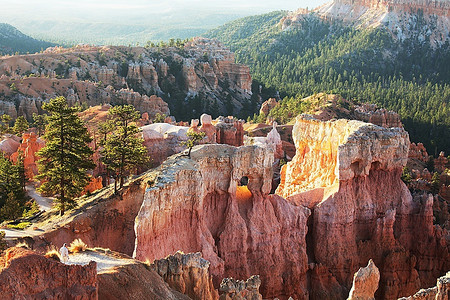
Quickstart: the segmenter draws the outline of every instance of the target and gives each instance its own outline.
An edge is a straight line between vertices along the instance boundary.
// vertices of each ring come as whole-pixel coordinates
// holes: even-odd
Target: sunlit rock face
[[[401,171],[407,162],[409,143],[408,134],[401,128],[385,128],[357,121],[340,120],[332,121],[320,121],[306,115],[297,118],[293,131],[293,136],[296,147],[296,156],[283,169],[281,175],[281,183],[276,192],[292,203],[309,207],[312,211],[307,240],[309,260],[315,262],[311,283],[313,287],[310,296],[317,300],[323,295],[315,292],[324,287],[329,295],[339,295],[346,298],[345,292],[351,287],[352,275],[371,258],[380,269],[381,278],[377,296],[386,299],[394,299],[418,290],[421,285],[430,283],[430,278],[436,278],[448,269],[448,248],[443,230],[433,226],[432,198],[425,196],[414,200],[400,177]]]
[[[266,297],[287,296],[291,295],[303,299],[308,295],[306,281],[307,261],[305,239],[306,231],[306,221],[310,211],[306,208],[294,206],[279,196],[269,194],[271,187],[273,155],[272,149],[253,146],[236,147],[225,145],[202,145],[193,149],[190,159],[186,157],[171,158],[161,165],[161,172],[154,182],[145,192],[144,201],[135,223],[136,239],[135,256],[139,259],[159,259],[178,250],[185,252],[202,252],[203,257],[211,263],[210,269],[216,289],[223,278],[228,277],[244,280],[258,273],[261,279],[261,293]],[[245,176],[248,180],[247,188],[239,187]]]
[[[311,116],[306,115],[298,117],[292,133],[296,149],[296,154],[291,162],[286,165],[282,171],[281,183],[277,191],[279,195],[288,198],[300,193],[314,189],[335,190],[339,187],[339,182],[347,181],[353,178],[368,176],[371,170],[377,170],[381,169],[396,172],[402,169],[406,164],[409,145],[409,136],[403,129],[397,128],[388,129],[358,121],[342,119],[335,121],[320,121]]]
[[[361,267],[354,275],[353,280],[353,284],[349,296],[346,300],[374,300],[375,291],[378,289],[378,285],[380,277],[380,274],[378,269],[375,265],[371,259],[366,267]]]

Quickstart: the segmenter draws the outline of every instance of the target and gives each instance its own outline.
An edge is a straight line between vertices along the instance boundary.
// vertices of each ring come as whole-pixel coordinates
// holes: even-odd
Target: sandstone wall
[[[73,265],[66,265],[26,249],[13,247],[8,249],[0,260],[0,296],[4,299],[87,299],[97,300],[97,277],[96,262],[90,262],[87,266]]]
[[[265,297],[290,296],[304,298],[308,295],[306,283],[307,260],[305,240],[308,209],[291,205],[280,197],[268,194],[271,187],[273,152],[262,148],[249,146],[237,148],[225,145],[202,145],[193,149],[190,160],[185,157],[171,158],[160,166],[161,173],[152,185],[147,188],[142,206],[136,220],[136,244],[134,255],[139,259],[159,259],[179,250],[186,252],[202,252],[203,257],[211,263],[210,269],[216,289],[223,277],[232,277],[243,280],[258,273],[261,277],[261,292]],[[238,183],[244,175],[249,178],[247,197],[237,195]]]
[[[388,129],[356,121],[341,120],[322,122],[308,116],[301,116],[297,120],[293,130],[293,135],[297,150],[296,155],[282,170],[281,183],[276,192],[296,204],[310,207],[312,212],[307,239],[309,248],[308,257],[315,265],[321,275],[312,277],[312,286],[322,287],[327,285],[329,294],[345,296],[343,287],[348,290],[351,285],[352,274],[371,258],[380,269],[381,276],[379,289],[376,295],[385,299],[394,299],[417,290],[420,286],[429,284],[431,278],[436,278],[448,269],[448,249],[442,229],[433,227],[432,214],[432,199],[413,199],[405,185],[400,179],[401,171],[407,160],[409,141],[407,133],[402,128],[392,128]],[[311,294],[313,299],[319,299],[320,295]]]

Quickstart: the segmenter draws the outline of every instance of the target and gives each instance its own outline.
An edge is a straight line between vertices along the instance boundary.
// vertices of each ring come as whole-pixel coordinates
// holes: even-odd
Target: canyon
[[[199,98],[201,107],[215,107],[218,113],[225,113],[225,101],[237,110],[241,109],[244,102],[248,101],[251,95],[251,77],[247,66],[235,63],[234,54],[217,41],[203,38],[195,38],[183,45],[159,48],[155,47],[94,46],[80,45],[70,48],[55,47],[49,48],[41,53],[0,57],[0,113],[6,113],[15,118],[23,114],[30,122],[33,113],[42,113],[41,103],[56,96],[65,96],[71,105],[80,105],[93,106],[107,103],[112,104],[124,103],[133,105],[142,113],[146,113],[152,118],[157,114],[169,116],[171,108],[175,114],[181,114],[180,104],[184,101],[192,101],[195,97]]]
[[[36,225],[46,233],[41,234],[28,230],[34,237],[36,248],[45,247],[46,243],[60,244],[81,237],[89,246],[100,246],[131,255],[142,261],[154,261],[155,269],[170,286],[198,298],[216,297],[225,277],[246,280],[253,275],[259,275],[259,291],[264,298],[295,299],[345,299],[349,294],[354,273],[371,259],[379,270],[380,280],[374,297],[382,299],[393,299],[414,294],[422,287],[431,287],[449,268],[449,232],[433,222],[433,197],[426,194],[411,194],[399,177],[408,159],[409,139],[405,130],[398,127],[386,128],[354,120],[319,120],[312,116],[304,115],[297,118],[292,130],[296,153],[292,160],[282,167],[280,185],[271,195],[274,155],[275,147],[247,146],[236,147],[222,144],[207,144],[194,147],[190,158],[182,154],[171,156],[157,168],[147,172],[128,183],[120,195],[112,195],[110,189],[103,189],[80,204],[80,208],[57,221],[51,218]],[[197,255],[190,266],[208,266],[208,271],[194,272],[178,267],[162,267],[178,262],[190,260],[175,253],[175,258],[165,258],[178,251],[189,253],[200,252],[203,263]]]

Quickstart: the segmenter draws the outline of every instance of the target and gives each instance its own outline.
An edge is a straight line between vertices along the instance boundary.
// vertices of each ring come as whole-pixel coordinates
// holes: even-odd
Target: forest
[[[313,14],[305,15],[299,26],[281,30],[280,20],[287,12],[280,11],[263,15],[245,18],[232,22],[207,33],[207,37],[216,38],[222,41],[236,53],[237,62],[249,65],[254,80],[262,85],[265,98],[276,95],[277,90],[283,100],[280,109],[272,112],[272,116],[279,121],[286,122],[287,113],[293,109],[302,112],[301,98],[320,92],[339,94],[348,99],[359,102],[370,102],[399,113],[412,142],[423,142],[430,154],[436,155],[441,151],[450,152],[450,140],[448,136],[450,125],[450,67],[450,51],[448,43],[434,49],[430,43],[419,38],[420,32],[403,41],[395,40],[389,32],[383,28],[365,29],[356,29],[337,21],[325,21]],[[418,29],[423,19],[418,18]]]
[[[34,53],[55,45],[55,44],[34,39],[24,34],[11,25],[4,23],[0,23],[0,55],[10,55],[19,53],[21,54],[29,52],[30,53]]]

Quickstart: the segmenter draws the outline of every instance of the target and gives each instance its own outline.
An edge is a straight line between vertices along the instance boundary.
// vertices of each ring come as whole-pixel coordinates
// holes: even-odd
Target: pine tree
[[[25,131],[29,129],[29,124],[27,120],[26,120],[24,116],[18,116],[13,127],[13,132],[18,136],[22,136],[22,135]]]
[[[87,171],[95,167],[91,157],[93,153],[88,144],[92,141],[87,129],[80,118],[77,115],[78,108],[74,107],[69,107],[65,97],[57,97],[43,104],[43,109],[47,110],[50,114],[45,134],[43,137],[47,145],[38,152],[39,159],[39,174],[36,178],[44,181],[37,191],[51,195],[56,196],[61,215],[63,215],[66,209],[74,206],[75,202],[74,198],[80,195],[81,192],[88,183],[89,179]]]
[[[115,181],[115,190],[117,193],[117,181],[120,181],[120,188],[123,187],[125,177],[129,174],[131,170],[148,162],[147,150],[143,144],[143,138],[137,136],[140,131],[135,122],[141,117],[132,105],[119,105],[109,109],[108,114],[110,118],[109,122],[111,126],[111,133],[107,137],[102,152],[101,150],[103,163],[114,173]]]
[[[106,121],[98,124],[97,129],[100,136],[99,137],[99,146],[103,147],[105,147],[108,134],[110,134],[112,130],[112,125],[110,121]],[[106,163],[106,162],[110,162],[110,159],[108,153],[105,148],[103,148],[102,153],[103,156],[101,162],[99,162],[99,164],[103,163],[105,166],[105,170],[106,172],[102,174],[103,178],[103,182],[109,185],[110,181],[109,182],[111,169],[108,167],[110,163]]]
[[[26,197],[25,190],[22,184],[23,178],[21,163],[19,162],[14,165],[9,159],[3,156],[0,156],[0,222],[4,220],[13,220],[21,217],[26,201]]]
[[[188,136],[188,140],[184,142],[181,143],[181,145],[188,147],[188,152],[187,156],[190,158],[192,148],[200,142],[205,136],[206,135],[205,132],[201,132],[189,131],[185,134]]]
[[[45,115],[40,115],[35,113],[34,112],[32,116],[33,120],[33,125],[36,129],[37,131],[37,135],[40,136],[44,133],[46,124],[47,124],[47,116]]]
[[[4,114],[0,116],[0,134],[10,133],[10,127],[9,125],[11,120],[11,116],[7,115],[8,114]]]

